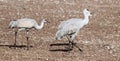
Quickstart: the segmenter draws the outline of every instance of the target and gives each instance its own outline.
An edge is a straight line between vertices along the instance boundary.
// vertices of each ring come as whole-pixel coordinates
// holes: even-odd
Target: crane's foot
[[[79,49],[78,50],[82,52],[82,49],[79,48],[79,46],[75,45],[78,43],[70,42],[72,45],[72,49],[73,47],[73,46],[77,48]]]
[[[68,46],[68,47],[65,48],[69,51],[73,50],[73,46],[70,42]]]
[[[77,44],[76,43],[69,41],[69,44],[67,49],[70,51],[73,50],[73,46]]]
[[[69,46],[65,48],[67,49],[65,50],[70,51],[74,49],[69,47]]]
[[[73,45],[77,44],[72,41],[69,41],[69,44],[72,49],[73,47]]]

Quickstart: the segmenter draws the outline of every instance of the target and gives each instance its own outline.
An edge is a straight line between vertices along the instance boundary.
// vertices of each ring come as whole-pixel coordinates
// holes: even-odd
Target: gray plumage
[[[22,30],[26,30],[26,34],[27,44],[28,50],[29,48],[28,44],[29,46],[29,40],[28,42],[29,35],[28,34],[30,29],[33,28],[37,29],[38,30],[43,28],[45,22],[47,22],[46,19],[44,19],[41,21],[41,25],[37,25],[39,24],[33,19],[27,18],[22,18],[24,19],[12,20],[9,24],[9,28],[11,29],[15,29],[13,28],[17,29],[15,32],[15,41],[14,45],[16,45],[16,37],[18,32]]]
[[[89,20],[89,16],[91,16],[91,13],[86,9],[84,9],[83,11],[84,17],[84,19],[76,18],[69,19],[66,21],[64,21],[59,25],[58,30],[56,33],[56,38],[55,36],[56,40],[59,40],[65,36],[68,36],[70,38],[70,42],[74,42],[73,41],[75,37],[78,33],[79,31],[83,26],[88,24]]]
[[[9,28],[13,29],[11,28],[15,28],[24,29],[22,28],[27,29],[27,28],[30,29],[30,28],[41,29],[44,25],[44,24],[46,21],[46,19],[43,19],[40,26],[38,24],[34,19],[27,18],[23,18],[23,19],[14,20],[10,22],[9,27]]]

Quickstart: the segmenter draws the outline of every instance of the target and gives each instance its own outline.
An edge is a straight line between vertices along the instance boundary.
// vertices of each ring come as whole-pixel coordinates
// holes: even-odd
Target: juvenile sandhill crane
[[[66,21],[64,21],[59,25],[58,30],[56,33],[56,38],[55,36],[56,40],[59,40],[65,36],[66,36],[69,41],[69,49],[72,49],[73,47],[73,41],[75,37],[78,33],[79,31],[83,26],[88,24],[89,20],[89,16],[91,16],[91,14],[88,9],[84,9],[83,11],[84,17],[84,19],[76,18],[69,19]]]
[[[27,44],[27,49],[29,49],[29,40],[28,42],[29,34],[28,36],[29,32],[29,31],[31,28],[35,28],[37,30],[42,29],[44,25],[45,22],[47,22],[46,19],[43,19],[41,23],[41,25],[37,25],[39,24],[33,19],[27,18],[22,18],[24,19],[13,20],[9,23],[9,27],[10,29],[14,29],[15,28],[16,29],[15,34],[15,41],[14,45],[16,45],[16,37],[18,32],[22,30],[26,30],[26,34]]]

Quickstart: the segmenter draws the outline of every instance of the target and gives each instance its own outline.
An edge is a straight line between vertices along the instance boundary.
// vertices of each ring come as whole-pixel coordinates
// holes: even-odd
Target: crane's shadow
[[[22,48],[20,49],[24,48],[27,48],[27,45],[0,45],[0,47],[4,47],[15,48]],[[29,46],[32,47],[34,46]]]
[[[63,49],[63,48],[50,49],[49,51],[53,51],[53,52],[57,51],[61,51],[65,52],[72,51],[72,49],[68,49],[67,47]],[[53,47],[58,46],[56,47],[63,46],[68,46],[70,44],[68,43],[53,43],[55,44],[50,44],[50,47]]]
[[[64,49],[59,48],[55,49],[51,49],[48,51],[54,51],[52,52],[59,51],[68,52],[73,50],[74,48],[73,49],[69,49],[69,47],[68,49],[69,43],[57,43],[53,44],[50,44],[50,47],[55,46],[59,46],[57,47],[62,46],[68,46]],[[76,44],[75,42],[73,45],[73,47],[76,47],[81,53],[82,51],[83,50],[79,48]]]

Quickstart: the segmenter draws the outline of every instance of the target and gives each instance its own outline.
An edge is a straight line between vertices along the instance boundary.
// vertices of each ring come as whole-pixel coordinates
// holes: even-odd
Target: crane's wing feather
[[[58,30],[63,29],[65,25],[66,25],[70,22],[65,21],[61,22],[61,23],[58,28]]]
[[[17,27],[25,27],[30,28],[34,27],[37,23],[34,19],[25,18],[23,19],[18,20],[18,24]]]
[[[61,22],[61,23],[58,28],[58,30],[63,30],[63,31],[68,33],[68,34],[77,32],[82,26],[82,20],[81,22],[82,19],[81,19],[74,18],[70,19],[66,21]]]
[[[63,34],[61,36],[67,35],[71,35],[77,32],[78,29],[77,24],[69,22],[70,21],[63,21],[59,26],[58,30],[60,33],[58,34]]]
[[[63,37],[67,35],[72,35],[76,33],[77,32],[77,28],[76,25],[72,24],[70,25],[69,23],[65,24],[65,22],[61,24],[60,25],[60,26],[56,34],[56,40],[59,40]]]
[[[78,29],[77,25],[73,23],[74,24],[68,24],[64,26],[63,31],[67,33],[65,34],[69,34],[70,35],[76,33]]]
[[[73,18],[74,19],[70,19],[66,21],[61,22],[61,23],[58,28],[58,30],[56,34],[56,39],[60,39],[65,36],[68,35],[74,35],[78,33],[80,28],[84,26],[82,25],[83,21],[80,21],[83,19],[79,19]]]

